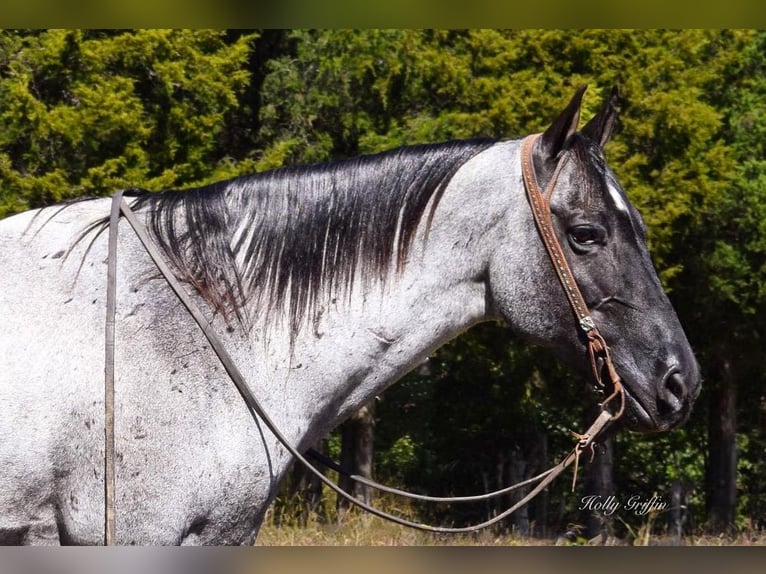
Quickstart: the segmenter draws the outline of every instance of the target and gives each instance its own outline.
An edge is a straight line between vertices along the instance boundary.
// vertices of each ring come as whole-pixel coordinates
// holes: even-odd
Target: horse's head
[[[626,392],[626,407],[623,420],[630,429],[641,431],[667,430],[685,421],[700,388],[699,370],[688,341],[671,304],[661,286],[646,246],[646,228],[641,216],[631,204],[603,157],[603,147],[610,138],[616,114],[614,92],[604,103],[600,110],[581,131],[576,131],[583,88],[532,147],[532,162],[540,187],[545,190],[553,177],[554,181],[549,201],[554,230],[591,316],[610,348],[612,357]],[[510,257],[499,249],[490,268],[490,277],[500,278],[499,284],[490,285],[495,305],[511,325],[534,340],[548,345],[571,364],[591,372],[586,350],[586,338],[565,295],[539,234],[528,206],[511,216],[512,226],[523,229],[520,254]],[[513,274],[513,287],[508,287]]]

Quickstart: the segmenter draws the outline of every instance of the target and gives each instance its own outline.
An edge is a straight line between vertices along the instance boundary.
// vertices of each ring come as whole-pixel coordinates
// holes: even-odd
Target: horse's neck
[[[288,393],[297,390],[296,403],[304,401],[305,413],[314,418],[318,433],[322,434],[380,393],[390,384],[421,363],[437,347],[485,317],[485,292],[483,283],[450,273],[442,273],[440,278],[427,273],[415,280],[414,273],[393,281],[391,286],[362,302],[360,297],[354,297],[350,305],[328,310],[308,329],[297,338],[285,387]]]
[[[405,268],[400,274],[392,273],[387,285],[353,289],[348,299],[330,297],[313,318],[309,318],[290,346],[285,334],[275,333],[267,343],[264,358],[269,365],[266,395],[279,398],[272,402],[272,408],[280,410],[288,432],[301,446],[306,447],[423,361],[432,351],[476,323],[487,319],[486,266],[492,246],[497,240],[497,222],[510,205],[506,179],[499,183],[488,172],[488,165],[477,157],[455,176],[440,202],[427,238],[422,224]]]

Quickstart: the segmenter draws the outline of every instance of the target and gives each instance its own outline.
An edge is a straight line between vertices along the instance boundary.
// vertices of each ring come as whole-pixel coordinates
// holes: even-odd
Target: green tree
[[[736,170],[726,190],[704,219],[698,242],[702,247],[693,261],[701,280],[691,302],[701,310],[698,314],[700,323],[715,326],[703,343],[704,358],[712,366],[710,411],[711,419],[710,435],[711,449],[708,473],[710,522],[719,529],[741,526],[748,517],[763,522],[765,504],[763,479],[764,465],[760,454],[766,444],[766,379],[762,372],[761,361],[766,305],[766,151],[763,137],[766,127],[766,117],[763,112],[766,101],[765,61],[766,35],[758,31],[725,70],[724,88],[716,96],[725,119],[724,139],[737,162]]]
[[[3,125],[0,142],[0,215],[84,195],[104,195],[129,185],[159,189],[219,178],[232,172],[220,143],[229,117],[236,112],[251,75],[245,67],[254,35],[245,35],[228,44],[222,31],[184,30],[95,31],[55,30],[36,32],[0,32],[0,119]]]

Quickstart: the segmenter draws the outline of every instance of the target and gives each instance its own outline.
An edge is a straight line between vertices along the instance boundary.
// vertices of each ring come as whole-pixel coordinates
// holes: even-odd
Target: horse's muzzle
[[[699,369],[695,360],[692,358],[683,362],[683,366],[672,365],[660,380],[656,389],[655,403],[656,407],[656,413],[652,413],[657,430],[666,430],[682,425],[689,417],[695,400],[699,394],[701,386],[700,382]]]

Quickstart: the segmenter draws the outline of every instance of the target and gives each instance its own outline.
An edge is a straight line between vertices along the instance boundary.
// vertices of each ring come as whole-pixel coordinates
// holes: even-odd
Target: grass
[[[384,546],[515,546],[596,545],[601,542],[581,540],[563,543],[554,539],[524,538],[509,534],[496,534],[489,531],[484,531],[474,534],[442,535],[422,532],[381,521],[374,517],[358,517],[339,525],[311,524],[304,526],[283,526],[267,525],[263,527],[256,542],[256,546],[352,546],[361,547]],[[688,546],[766,546],[766,534],[762,533],[754,537],[741,535],[729,536],[700,535],[685,537],[680,545]],[[679,544],[668,537],[656,535],[647,538],[635,539],[632,545],[662,546],[674,546]],[[630,541],[612,540],[608,544],[631,545]]]
[[[531,542],[539,545],[547,542],[525,540],[517,536],[499,535],[490,529],[464,534],[444,534],[432,533],[398,525],[367,513],[357,507],[347,508],[340,515],[331,501],[323,500],[317,511],[309,511],[305,504],[278,500],[268,511],[256,542],[256,546],[490,546],[527,545]],[[421,519],[409,504],[385,495],[377,496],[374,505],[383,510],[413,521]]]
[[[383,546],[514,546],[589,545],[603,545],[605,541],[598,537],[589,541],[579,537],[573,540],[534,538],[525,538],[512,534],[500,534],[489,529],[469,534],[434,534],[400,526],[352,509],[339,521],[336,516],[330,518],[311,513],[304,520],[293,520],[277,519],[271,509],[256,541],[256,546],[353,546],[360,547]],[[611,539],[605,542],[609,545],[665,546],[683,545],[688,546],[766,546],[766,532],[749,530],[730,536],[718,536],[703,534],[686,536],[679,542],[661,533],[654,532],[650,522],[623,539]]]
[[[530,544],[545,545],[545,541],[528,541],[508,535],[499,536],[487,530],[472,534],[462,534],[454,535],[429,533],[397,525],[383,520],[374,516],[353,512],[339,523],[322,522],[313,514],[304,525],[276,525],[273,520],[267,521],[262,528],[256,542],[257,546],[491,546],[526,545]]]

